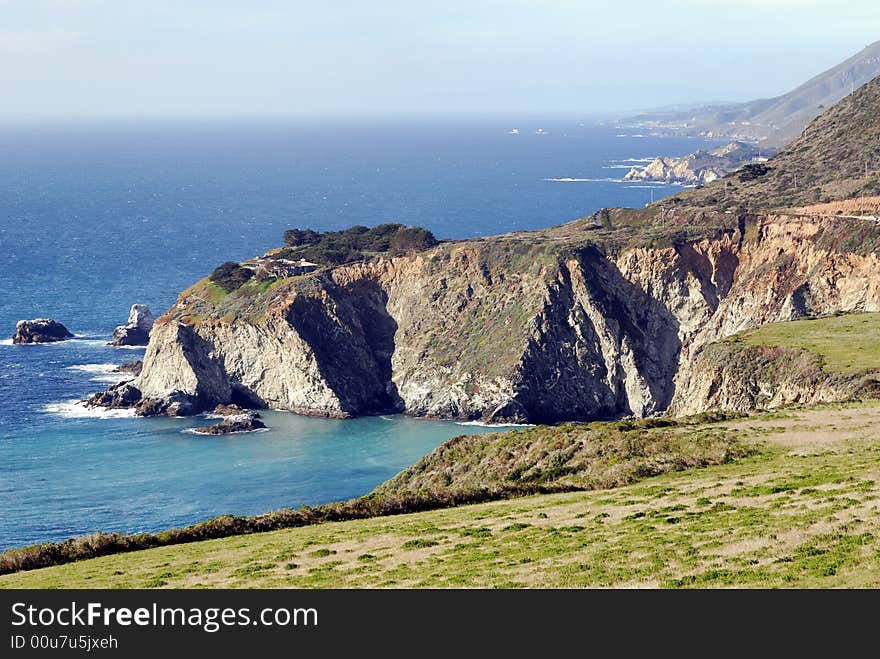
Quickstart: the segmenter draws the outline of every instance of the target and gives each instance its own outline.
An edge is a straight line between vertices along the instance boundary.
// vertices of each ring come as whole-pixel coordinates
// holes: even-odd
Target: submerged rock
[[[126,373],[136,376],[140,375],[144,363],[140,360],[135,361],[124,363],[114,368],[112,372],[117,373]]]
[[[138,416],[185,416],[194,414],[199,411],[192,397],[180,391],[173,391],[167,395],[156,397],[144,396],[142,390],[136,386],[136,380],[122,382],[111,386],[105,391],[94,394],[85,401],[88,407],[102,407],[110,409],[133,408]]]
[[[124,325],[116,327],[109,345],[120,346],[144,346],[148,344],[150,335],[154,322],[154,317],[146,305],[138,304],[134,304],[131,308],[128,322]]]
[[[184,392],[178,391],[174,391],[167,395],[160,397],[143,397],[137,404],[135,408],[137,416],[188,416],[198,413],[199,410],[193,398]]]
[[[74,336],[63,324],[51,319],[39,318],[31,320],[19,320],[16,326],[16,331],[12,338],[14,344],[25,344],[46,343],[62,341],[73,337]]]
[[[86,400],[86,407],[101,407],[112,409],[130,408],[137,404],[141,399],[142,395],[139,389],[128,382],[123,382],[111,386],[107,391],[101,392],[94,394]]]

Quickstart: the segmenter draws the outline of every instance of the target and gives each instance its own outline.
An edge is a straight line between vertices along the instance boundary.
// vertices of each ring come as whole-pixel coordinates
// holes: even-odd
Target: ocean
[[[314,419],[281,412],[267,412],[268,432],[205,438],[185,432],[205,419],[145,419],[105,413],[88,415],[71,403],[114,382],[113,365],[140,358],[144,350],[106,347],[114,326],[124,323],[131,303],[147,303],[157,316],[174,302],[177,293],[227,260],[242,260],[281,244],[283,230],[294,227],[328,230],[390,222],[424,226],[445,240],[552,226],[610,206],[640,206],[680,189],[676,186],[620,182],[629,167],[659,155],[679,155],[717,144],[689,138],[654,138],[576,121],[461,118],[453,119],[341,119],[269,121],[29,124],[0,126],[0,484],[0,549],[103,531],[155,531],[227,513],[249,514],[351,498],[365,493],[452,436],[499,429],[390,416],[345,420]],[[11,346],[16,320],[48,316],[65,324],[78,338],[57,345]]]

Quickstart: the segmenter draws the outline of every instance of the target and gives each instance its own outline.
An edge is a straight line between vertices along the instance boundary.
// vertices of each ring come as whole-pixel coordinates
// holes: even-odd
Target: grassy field
[[[781,412],[721,423],[760,451],[733,463],[665,474],[615,489],[539,496],[416,514],[336,523],[145,550],[0,577],[0,588],[123,587],[868,587],[880,587],[880,437],[875,429],[880,421],[880,401]]]
[[[849,375],[880,368],[880,313],[860,313],[763,325],[756,329],[737,335],[737,339],[751,346],[776,346],[803,349],[819,355],[825,370],[834,371]]]

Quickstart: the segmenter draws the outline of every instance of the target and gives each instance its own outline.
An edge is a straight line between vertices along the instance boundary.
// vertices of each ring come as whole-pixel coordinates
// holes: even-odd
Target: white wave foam
[[[514,428],[520,428],[535,427],[535,424],[500,423],[494,423],[479,421],[466,421],[462,422],[455,422],[456,425],[501,428],[509,427]]]
[[[632,165],[624,164],[619,164],[615,165],[611,165],[603,166],[603,169],[624,169],[628,170],[633,168],[633,166]]]
[[[74,338],[58,341],[31,343],[19,344],[25,346],[64,346],[68,344],[76,344],[94,346],[104,346],[108,342],[104,339],[99,339],[76,336]],[[4,339],[0,341],[0,345],[13,345],[13,339]]]
[[[134,374],[116,372],[117,364],[109,363],[101,363],[97,364],[91,364],[75,365],[67,367],[68,369],[93,374],[90,380],[95,382],[110,383],[116,383],[130,380],[134,378]]]
[[[82,344],[90,346],[104,346],[108,343],[106,339],[99,339],[81,336],[75,336],[74,338],[52,344],[52,345],[77,344]]]
[[[135,376],[129,373],[111,373],[107,374],[100,374],[90,378],[90,381],[104,383],[109,383],[113,384],[121,382],[125,382],[134,379]]]
[[[542,180],[549,182],[608,182],[621,183],[623,179],[607,178],[585,178],[563,177],[561,178],[545,178]]]
[[[195,435],[201,437],[221,437],[225,435],[238,434],[245,434],[265,432],[269,431],[271,428],[266,427],[250,430],[236,431],[225,433],[222,435],[215,435],[208,433],[203,433],[197,432],[195,428],[191,428],[182,430],[182,433]],[[184,417],[175,417],[179,419]]]
[[[112,347],[120,349],[129,350],[145,350],[147,346],[131,346],[126,345],[122,346],[112,346]]]
[[[646,163],[651,162],[657,158],[655,157],[650,157],[646,158],[636,158],[614,159],[610,162],[621,163]]]
[[[82,371],[89,373],[104,373],[104,374],[113,372],[118,365],[113,363],[99,363],[95,364],[84,364],[74,365],[67,367],[70,370]]]
[[[135,417],[135,409],[112,409],[97,407],[87,407],[84,401],[76,399],[63,402],[48,404],[43,407],[44,412],[66,418],[131,418]]]

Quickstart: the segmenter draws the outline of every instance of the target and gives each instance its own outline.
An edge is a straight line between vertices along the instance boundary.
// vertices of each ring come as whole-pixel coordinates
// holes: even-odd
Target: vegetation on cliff
[[[859,375],[880,370],[880,313],[855,313],[819,318],[811,318],[781,323],[772,323],[732,336],[724,342],[730,345],[780,347],[810,352],[816,355],[823,369],[847,375]]]
[[[699,349],[690,365],[690,370],[680,377],[671,413],[684,413],[707,407],[732,410],[768,409],[793,404],[838,402],[880,398],[880,313],[860,313],[768,324],[732,336]]]
[[[240,287],[254,275],[253,271],[249,269],[241,267],[238,263],[229,261],[222,264],[215,269],[209,277],[209,280],[227,292],[232,292]]]
[[[341,231],[316,232],[310,229],[291,229],[284,232],[284,240],[288,247],[275,253],[276,258],[303,259],[323,265],[336,265],[361,260],[375,254],[386,254],[397,256],[426,250],[436,245],[437,241],[431,232],[421,227],[409,227],[394,223],[386,223],[370,228],[359,224]]]
[[[667,418],[654,418],[583,424],[565,424],[552,428],[544,426],[497,435],[463,436],[449,440],[416,463],[376,489],[373,496],[412,494],[483,488],[517,491],[524,486],[539,485],[546,488],[579,490],[618,487],[643,478],[677,470],[723,463],[748,455],[749,451],[722,427],[713,423],[738,417],[720,412],[716,415],[703,415],[679,421]]]

